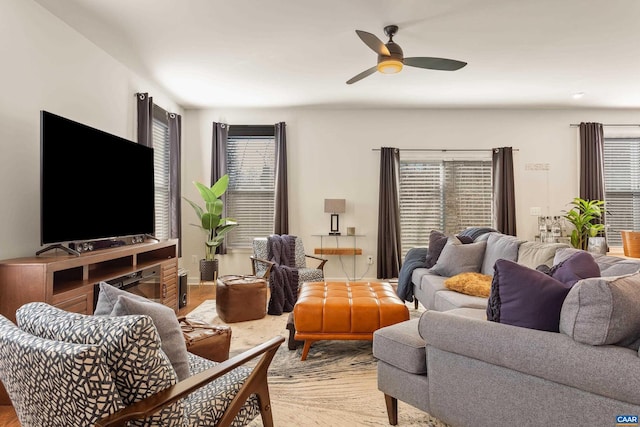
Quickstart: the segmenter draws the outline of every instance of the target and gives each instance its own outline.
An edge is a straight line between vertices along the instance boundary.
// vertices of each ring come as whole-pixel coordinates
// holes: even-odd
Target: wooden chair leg
[[[385,394],[385,401],[387,409],[389,424],[394,426],[397,425],[397,399],[389,395]]]
[[[305,361],[307,357],[308,353],[313,342],[312,340],[305,340],[304,343],[304,345],[301,357],[301,361]]]
[[[267,382],[262,383],[259,388],[256,392],[261,410],[261,415],[263,427],[274,427],[272,410],[271,412],[270,396]]]

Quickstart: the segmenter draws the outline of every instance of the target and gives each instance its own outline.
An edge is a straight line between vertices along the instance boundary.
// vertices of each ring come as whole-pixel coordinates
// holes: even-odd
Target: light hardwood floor
[[[184,308],[180,309],[178,315],[185,315],[194,309],[204,301],[206,300],[215,298],[215,286],[207,284],[201,285],[189,285],[189,294],[188,303]],[[6,406],[0,405],[0,426],[5,427],[20,427],[20,424],[12,406]]]

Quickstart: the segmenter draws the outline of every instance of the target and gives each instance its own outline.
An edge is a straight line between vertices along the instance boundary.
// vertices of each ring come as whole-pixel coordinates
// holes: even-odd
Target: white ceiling
[[[131,69],[155,81],[186,108],[314,106],[356,107],[580,107],[640,108],[640,0],[224,0],[35,0]],[[401,27],[393,40],[403,48],[405,56],[434,56],[468,61],[467,67],[451,72],[406,67],[397,75],[374,74],[350,86],[345,81],[375,64],[377,55],[356,36],[355,29],[371,32],[386,42],[382,27],[393,23]],[[580,92],[585,94],[577,100],[572,96]]]

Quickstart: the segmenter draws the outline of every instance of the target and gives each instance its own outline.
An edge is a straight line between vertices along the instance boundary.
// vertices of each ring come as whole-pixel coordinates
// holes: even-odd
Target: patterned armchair
[[[144,315],[116,316],[88,316],[64,311],[43,303],[30,303],[20,308],[16,314],[18,326],[0,315],[0,377],[10,397],[22,426],[157,426],[244,426],[260,413],[265,426],[273,426],[267,382],[267,368],[284,338],[278,337],[222,363],[213,362],[188,353],[189,376],[180,382],[168,357],[162,350],[158,332],[150,316]],[[262,356],[253,369],[242,365],[258,356]]]
[[[304,282],[317,281],[324,281],[324,276],[323,268],[327,260],[316,256],[305,254],[305,251],[302,239],[296,235],[295,240],[295,266],[298,270],[299,286]],[[269,258],[267,242],[267,237],[253,238],[253,254],[250,258],[252,263],[253,276],[262,277],[268,281],[271,269],[274,264]],[[320,262],[316,267],[307,267],[307,258]]]

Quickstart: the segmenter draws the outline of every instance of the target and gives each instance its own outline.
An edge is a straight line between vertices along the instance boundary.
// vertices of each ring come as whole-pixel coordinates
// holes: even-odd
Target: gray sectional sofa
[[[411,283],[414,298],[421,303],[425,308],[440,311],[445,311],[457,308],[486,308],[486,298],[467,295],[449,290],[444,286],[444,281],[456,273],[467,271],[478,271],[483,274],[493,275],[493,267],[496,259],[508,259],[531,268],[535,268],[543,264],[551,267],[557,250],[570,247],[563,243],[547,243],[527,241],[521,241],[514,237],[495,232],[479,234],[471,245],[463,245],[458,248],[466,251],[452,255],[452,251],[448,245],[443,250],[434,268],[427,268],[421,267],[413,269],[411,275]],[[473,251],[483,253],[479,262],[476,257],[468,256]],[[408,253],[408,258],[413,255]]]
[[[375,331],[372,354],[378,359],[378,387],[385,395],[390,424],[397,424],[397,399],[410,404],[455,427],[563,425],[568,426],[615,426],[619,415],[640,415],[640,272],[640,261],[593,254],[602,277],[583,279],[571,287],[562,305],[559,332],[548,332],[487,320],[487,299],[455,293],[444,286],[444,277],[424,268],[415,268],[411,274],[414,294],[427,309],[421,317]],[[515,261],[534,268],[542,264],[557,265],[578,251],[565,245],[522,242],[516,241]],[[494,264],[498,249],[492,246],[502,237],[492,233],[486,239],[484,257]],[[441,256],[448,256],[444,249]]]

